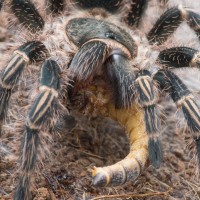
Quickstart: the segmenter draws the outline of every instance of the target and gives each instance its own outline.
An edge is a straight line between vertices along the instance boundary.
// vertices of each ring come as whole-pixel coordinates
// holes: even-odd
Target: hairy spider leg
[[[119,8],[122,1],[123,0],[100,0],[102,1],[98,0],[74,0],[74,1],[76,4],[77,5],[84,9],[101,8],[105,9],[106,10],[111,13],[118,11]]]
[[[185,7],[179,6],[178,7],[174,7],[170,9],[167,10],[157,21],[153,27],[148,34],[147,37],[151,45],[155,43],[159,45],[163,44],[168,38],[179,26],[183,21],[186,21],[190,27],[194,30],[198,37],[200,38],[200,15],[194,12],[190,9]]]
[[[136,26],[136,28],[139,24],[141,17],[143,14],[147,6],[148,1],[146,0],[130,0],[126,2],[126,6],[128,7],[128,16],[126,12],[125,14],[127,15],[124,17],[125,22],[130,26]],[[102,8],[111,13],[114,13],[120,11],[120,7],[123,7],[123,0],[100,0],[102,1],[96,0],[75,0],[75,3],[80,6],[80,7],[85,9],[98,8]]]
[[[38,12],[36,8],[33,3],[29,0],[12,0],[11,3],[11,8],[13,12],[21,24],[31,32],[34,33],[36,33],[43,30],[44,26],[44,21]]]
[[[172,72],[168,70],[160,70],[155,74],[154,79],[158,84],[159,87],[165,91],[169,93],[170,93],[171,97],[176,104],[178,108],[181,108],[184,114],[184,116],[187,122],[187,124],[190,129],[192,133],[193,138],[195,142],[199,165],[200,165],[200,133],[199,135],[200,129],[200,112],[199,108],[194,99],[194,97],[188,89],[186,85]]]
[[[30,189],[31,173],[33,172],[37,158],[38,147],[40,142],[39,135],[40,131],[51,115],[53,110],[53,107],[57,99],[58,95],[58,91],[60,87],[59,76],[59,67],[55,60],[46,60],[43,65],[41,71],[40,77],[41,77],[40,81],[40,85],[39,89],[40,93],[36,99],[30,110],[29,114],[27,118],[23,141],[22,142],[22,149],[21,168],[21,172],[19,178],[19,182],[14,196],[14,200],[28,200],[32,199]]]
[[[138,27],[142,16],[147,7],[148,3],[148,1],[146,0],[131,0],[130,3],[130,8],[127,18],[125,20],[129,26],[134,26]]]
[[[0,11],[3,6],[3,4],[4,0],[0,0]]]
[[[167,68],[173,68],[190,67],[188,66],[195,67],[200,67],[200,52],[197,50],[187,47],[174,47],[162,51],[160,52],[158,58],[158,62]]]
[[[2,126],[6,113],[12,91],[12,90],[17,83],[21,74],[22,74],[23,70],[26,65],[44,60],[45,57],[46,59],[47,54],[47,50],[46,48],[41,42],[37,41],[31,41],[33,42],[28,42],[21,46],[15,51],[13,56],[3,70],[3,71],[0,78],[0,127]]]
[[[61,14],[64,10],[64,5],[65,7],[64,2],[64,0],[46,0],[47,11],[54,15],[56,15]]]
[[[137,91],[138,97],[138,102],[140,106],[144,109],[144,119],[146,127],[146,131],[149,137],[148,149],[149,153],[149,157],[151,164],[157,168],[159,168],[163,158],[162,148],[161,143],[159,139],[159,118],[157,112],[157,105],[156,107],[157,100],[157,96],[155,93],[155,89],[153,84],[153,80],[149,71],[147,70],[142,70],[137,73],[137,78],[135,81],[135,86]]]

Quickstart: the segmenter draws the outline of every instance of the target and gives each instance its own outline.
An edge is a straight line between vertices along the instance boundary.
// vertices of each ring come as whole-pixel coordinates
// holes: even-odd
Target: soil
[[[200,199],[200,186],[195,157],[190,147],[190,134],[187,128],[181,112],[176,112],[176,108],[170,97],[161,97],[159,106],[160,110],[159,118],[161,119],[161,139],[163,146],[164,157],[162,165],[159,169],[149,166],[136,181],[127,183],[122,186],[114,188],[96,188],[92,186],[91,170],[93,166],[106,166],[114,163],[122,159],[128,154],[129,148],[129,144],[124,131],[116,122],[106,118],[92,118],[84,116],[75,116],[75,123],[72,118],[71,124],[76,126],[68,126],[62,134],[53,136],[50,149],[50,156],[37,165],[37,171],[34,175],[33,186],[32,191],[34,200],[55,200],[104,199],[111,198],[114,194],[113,199],[156,200],[196,200]],[[0,167],[0,200],[7,200],[12,199],[13,192],[16,185],[17,167],[17,159],[20,153],[10,145],[18,145],[19,141],[15,136],[7,134],[3,136],[2,144],[0,142],[0,154],[1,158]],[[192,90],[198,91],[199,79],[194,80],[194,76],[198,79],[198,74],[182,71],[181,76]],[[5,41],[9,42],[10,33],[6,31],[3,27],[0,27],[0,41],[2,46],[6,44]]]
[[[164,160],[160,168],[156,169],[151,166],[145,170],[137,180],[116,188],[96,188],[92,186],[92,182],[90,170],[93,166],[104,166],[112,164],[122,159],[128,154],[129,148],[129,144],[123,129],[116,123],[108,119],[97,118],[91,119],[84,117],[78,117],[76,126],[72,129],[65,132],[61,135],[55,137],[51,147],[51,157],[37,166],[37,173],[35,173],[35,181],[33,190],[34,200],[45,200],[96,199],[104,195],[127,195],[126,198],[116,197],[112,199],[131,199],[154,200],[198,200],[200,197],[200,185],[197,179],[196,170],[197,167],[193,158],[193,154],[190,154],[190,150],[186,148],[187,144],[185,138],[188,138],[189,132],[181,128],[184,124],[177,128],[177,115],[174,114],[176,110],[172,101],[166,98],[163,104],[165,108],[160,116],[162,120],[162,133],[161,138],[163,146],[164,156]],[[0,192],[0,199],[11,199],[14,186],[16,182],[16,163],[11,161],[12,155],[11,158],[6,162],[1,163],[0,167],[1,171],[0,181],[1,185]],[[130,195],[134,195],[133,199]]]

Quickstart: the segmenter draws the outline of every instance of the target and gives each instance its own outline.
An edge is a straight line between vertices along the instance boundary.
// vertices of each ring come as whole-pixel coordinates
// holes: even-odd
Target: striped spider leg
[[[12,0],[11,3],[11,7],[12,11],[15,15],[20,23],[21,24],[31,32],[35,34],[38,33],[43,30],[44,26],[45,23],[43,19],[40,15],[32,2],[28,0]]]
[[[46,1],[47,12],[48,10],[50,14],[53,14],[53,16],[60,14],[64,11],[64,8],[65,4],[64,0],[50,0]]]
[[[153,80],[151,77],[151,73],[147,70],[142,70],[137,73],[137,78],[135,81],[135,85],[138,95],[138,102],[140,105],[144,110],[144,119],[146,126],[146,130],[149,137],[148,152],[149,150],[149,158],[151,162],[151,164],[157,168],[159,168],[162,161],[162,156],[163,158],[162,147],[159,138],[159,118],[157,112],[157,96],[155,87],[153,84]]]
[[[6,113],[9,102],[10,97],[12,93],[12,90],[17,83],[23,71],[24,67],[31,63],[41,62],[48,55],[46,47],[40,42],[38,41],[31,41],[33,42],[28,42],[21,46],[16,50],[15,50],[11,59],[8,63],[3,70],[3,71],[0,78],[0,126],[2,126]]]
[[[167,10],[157,21],[153,27],[148,34],[147,37],[151,45],[155,43],[159,45],[163,44],[168,38],[179,26],[183,21],[186,21],[189,26],[194,30],[198,37],[200,37],[200,15],[194,12],[192,9],[180,6],[176,6]]]
[[[190,129],[192,133],[192,135],[196,145],[196,149],[199,165],[200,163],[200,137],[199,133],[200,129],[200,112],[199,108],[194,99],[194,97],[188,89],[186,85],[172,72],[168,70],[159,70],[155,75],[153,80],[157,81],[159,87],[163,90],[169,93],[171,97],[176,104],[178,108],[181,108],[184,114],[187,124]]]
[[[43,29],[44,29],[45,23],[44,19],[42,17],[37,10],[34,4],[29,0],[13,0],[9,3],[11,4],[11,9],[14,14],[18,20],[20,24],[33,34],[40,34]],[[64,0],[47,0],[45,5],[46,12],[54,16],[61,14],[64,10]],[[2,1],[2,4],[0,3],[1,6],[3,3]]]
[[[190,67],[188,66],[195,67],[199,67],[200,65],[200,52],[197,50],[192,48],[186,47],[175,47],[171,48],[161,51],[158,57],[158,62],[167,68],[175,68]]]
[[[189,26],[194,30],[198,38],[200,35],[200,31],[199,27],[200,23],[200,15],[196,13],[191,9],[181,6],[177,6],[167,10],[157,21],[153,27],[148,34],[147,37],[151,45],[152,44],[162,45],[168,38],[179,26],[185,20]],[[199,62],[200,58],[199,53],[197,50],[187,47],[175,47],[161,51],[158,57],[158,62],[167,68],[175,68],[193,66],[199,66]],[[184,99],[185,95],[189,95],[192,102],[194,101],[192,96],[188,94],[188,91],[186,87],[182,82],[176,75],[171,72],[167,71],[166,76],[162,75],[163,71],[160,71],[155,75],[154,79],[159,79],[160,87],[164,88],[170,92],[172,97],[175,102],[179,100],[176,99]],[[193,132],[197,132],[193,126],[192,128],[191,121],[192,117],[189,117],[189,113],[184,110],[182,106],[183,102],[182,100],[179,106],[182,107],[185,117],[187,121],[188,125]],[[165,80],[168,74],[171,78],[168,77],[167,81],[161,79],[165,77]],[[197,106],[194,102],[193,107],[198,110]],[[184,94],[180,94],[182,90]],[[173,97],[173,93],[176,93]],[[196,114],[198,115],[199,110]],[[170,90],[168,86],[171,88]]]
[[[53,60],[46,60],[43,65],[41,70],[40,81],[40,85],[39,90],[40,92],[30,110],[26,121],[26,125],[24,133],[24,138],[22,142],[22,150],[21,165],[21,169],[19,179],[19,183],[18,183],[14,198],[16,200],[30,200],[31,198],[30,188],[31,180],[31,175],[34,169],[37,158],[38,153],[38,149],[40,142],[40,138],[39,134],[43,126],[47,126],[47,122],[52,116],[53,109],[58,96],[58,91],[60,87],[59,72],[59,67],[57,63]]]
[[[190,129],[193,133],[193,137],[196,143],[197,152],[199,161],[200,163],[200,141],[199,143],[200,114],[199,109],[195,101],[193,96],[181,80],[173,73],[168,70],[164,71],[159,71],[155,78],[159,82],[161,88],[165,90],[171,94],[173,100],[176,102],[177,106],[182,108],[185,117],[188,125]],[[200,51],[187,47],[173,47],[160,52],[158,58],[158,62],[163,65],[166,69],[171,68],[194,67],[200,67]]]
[[[129,4],[128,8],[129,6],[129,10],[127,18],[125,19],[126,23],[130,26],[133,26],[138,27],[140,23],[141,19],[142,16],[144,12],[147,7],[148,3],[148,0],[133,0],[129,1],[130,6]]]

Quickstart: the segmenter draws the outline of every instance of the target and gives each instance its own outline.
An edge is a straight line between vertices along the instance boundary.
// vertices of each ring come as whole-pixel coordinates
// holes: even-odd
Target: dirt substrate
[[[102,195],[135,194],[134,198],[128,198],[126,199],[171,200],[198,200],[200,196],[200,185],[197,180],[195,163],[191,156],[189,156],[189,150],[186,146],[185,138],[190,134],[181,129],[176,127],[177,123],[177,115],[174,114],[175,109],[172,102],[168,98],[165,104],[165,108],[162,112],[161,118],[163,122],[162,129],[162,140],[164,151],[164,160],[160,169],[150,167],[144,171],[137,181],[132,182],[120,187],[114,188],[94,188],[91,184],[91,176],[90,169],[94,166],[103,166],[115,163],[126,156],[129,148],[128,141],[123,131],[119,126],[107,119],[98,118],[94,119],[82,118],[78,117],[76,127],[70,131],[67,131],[58,137],[54,137],[54,141],[51,148],[51,158],[45,161],[42,165],[38,163],[38,172],[35,176],[35,187],[33,188],[34,200],[39,200],[50,199],[54,200],[73,199],[96,199]],[[9,161],[1,163],[0,167],[1,171],[0,180],[0,199],[11,199],[14,186],[16,182],[15,177],[16,163],[11,161],[11,154]],[[155,192],[165,192],[154,196],[150,196]],[[146,194],[146,198],[141,196]],[[124,199],[115,197],[114,199]]]

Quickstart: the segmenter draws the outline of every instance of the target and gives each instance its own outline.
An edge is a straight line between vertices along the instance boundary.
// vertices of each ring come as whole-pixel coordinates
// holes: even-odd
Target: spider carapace
[[[140,20],[148,4],[148,0],[77,0],[71,1],[57,0],[46,0],[44,7],[51,17],[41,15],[30,0],[12,0],[0,3],[1,12],[12,13],[18,22],[20,31],[25,31],[27,41],[16,49],[1,74],[0,95],[0,118],[2,126],[6,117],[10,97],[15,91],[20,78],[30,65],[39,66],[42,62],[42,67],[39,75],[40,79],[36,97],[30,106],[24,125],[24,137],[22,141],[19,180],[14,197],[15,200],[31,200],[30,185],[31,175],[35,167],[39,152],[40,144],[40,136],[43,130],[52,131],[58,120],[67,114],[68,107],[73,111],[81,112],[86,115],[100,115],[112,118],[120,123],[126,130],[130,143],[130,152],[125,159],[111,166],[94,168],[92,173],[93,179],[93,185],[100,187],[121,185],[131,180],[135,180],[149,163],[158,168],[163,160],[161,143],[159,138],[160,132],[160,122],[157,112],[158,93],[164,91],[170,94],[175,103],[182,109],[188,126],[192,133],[192,137],[195,142],[198,159],[200,159],[200,140],[199,136],[200,122],[200,112],[194,98],[183,82],[169,69],[193,66],[198,67],[200,63],[200,54],[197,50],[186,47],[173,47],[159,52],[157,46],[163,45],[182,22],[186,21],[190,28],[200,37],[200,15],[194,11],[183,6],[177,6],[166,10],[160,17],[147,34],[142,33],[139,29]],[[18,29],[11,28],[12,32],[18,33]],[[31,79],[27,76],[26,80]]]

